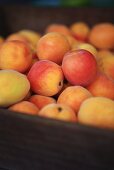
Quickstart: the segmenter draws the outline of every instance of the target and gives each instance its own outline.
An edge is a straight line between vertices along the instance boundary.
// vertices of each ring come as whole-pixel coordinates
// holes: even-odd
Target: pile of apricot
[[[43,35],[32,30],[19,30],[19,31],[9,35],[6,38],[0,37],[0,107],[13,111],[18,112],[21,114],[26,114],[40,116],[59,120],[63,121],[67,121],[105,128],[114,129],[114,50],[114,25],[111,23],[99,23],[90,28],[88,24],[83,22],[76,22],[69,26],[54,23],[46,27]]]

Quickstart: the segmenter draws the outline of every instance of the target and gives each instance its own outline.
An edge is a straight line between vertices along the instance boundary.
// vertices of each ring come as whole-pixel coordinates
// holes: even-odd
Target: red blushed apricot
[[[29,80],[31,85],[31,89],[37,94],[43,95],[46,96],[52,96],[58,93],[61,89],[63,85],[63,80],[64,78],[62,70],[60,66],[53,62],[48,60],[43,60],[36,62],[31,68],[29,72],[27,77],[28,77]]]
[[[38,115],[39,109],[40,108],[36,107],[36,105],[30,102],[26,101],[22,101],[20,102],[15,104],[9,107],[9,110],[19,112],[23,114],[23,113],[33,115]]]
[[[29,101],[33,103],[40,109],[41,109],[45,106],[52,103],[56,103],[56,100],[54,98],[40,95],[34,95],[30,97],[29,100]]]
[[[70,28],[71,31],[75,38],[79,40],[80,41],[86,41],[88,38],[89,32],[90,34],[90,29],[88,25],[86,23],[82,22],[75,22],[77,23],[73,23]]]
[[[72,51],[66,54],[63,59],[62,64],[62,68],[64,75],[68,82],[69,82],[73,85],[77,85],[86,86],[90,84],[94,79],[96,75],[97,71],[97,63],[95,57],[89,52],[85,50],[82,49],[78,50]]]
[[[31,50],[27,44],[21,41],[7,41],[1,46],[0,51],[0,69],[12,69],[23,73],[31,66],[32,60],[32,54]]]
[[[6,39],[6,41],[11,41],[15,40],[25,42],[25,43],[29,43],[29,41],[24,37],[23,36],[18,34],[19,33],[12,33],[14,34],[10,34]]]
[[[33,51],[33,48],[30,41],[29,40],[29,39],[22,35],[17,32],[17,33],[10,34],[6,39],[6,41],[12,41],[16,40],[17,41],[21,41],[28,44],[32,51]]]
[[[49,25],[46,29],[46,33],[52,32],[56,32],[61,33],[64,35],[71,35],[71,33],[70,29],[66,26],[62,24],[53,24]]]
[[[104,74],[101,74],[99,73],[96,78],[87,88],[92,94],[93,96],[97,96],[106,97],[114,100],[114,81],[112,80]]]
[[[69,87],[68,87],[60,94],[58,98],[57,103],[62,104],[68,105],[70,107],[77,113],[79,109],[82,102],[86,99],[93,96],[92,95],[87,89],[86,89],[81,86],[71,86]]]
[[[48,33],[42,37],[41,38],[38,42],[37,46],[37,50],[36,51],[38,56],[40,60],[49,60],[54,62],[58,64],[61,64],[62,62],[63,57],[65,54],[66,53],[70,50],[70,45],[68,41],[65,36],[59,33],[51,32],[53,33]]]

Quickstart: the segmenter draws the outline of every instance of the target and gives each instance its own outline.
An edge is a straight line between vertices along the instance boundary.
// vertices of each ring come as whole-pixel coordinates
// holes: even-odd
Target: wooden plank
[[[13,170],[45,170],[49,169],[54,170],[65,170],[70,169],[85,170],[85,166],[87,170],[104,170],[108,169],[113,170],[114,168],[114,159],[113,155],[114,151],[114,132],[106,130],[89,127],[73,123],[65,123],[65,122],[42,118],[34,116],[30,116],[19,114],[4,110],[0,110],[0,167]]]

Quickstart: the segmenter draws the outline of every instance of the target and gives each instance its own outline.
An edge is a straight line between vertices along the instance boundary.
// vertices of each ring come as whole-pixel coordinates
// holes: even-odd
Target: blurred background
[[[65,7],[81,7],[83,6],[88,7],[86,6],[95,7],[114,7],[114,0],[18,0],[20,1],[16,0],[0,0],[0,4],[24,4],[28,5],[43,6],[47,6],[58,7],[56,6],[62,7],[60,6]]]

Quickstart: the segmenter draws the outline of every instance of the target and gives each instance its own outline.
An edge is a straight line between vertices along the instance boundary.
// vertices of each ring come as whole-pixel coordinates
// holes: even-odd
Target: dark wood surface
[[[100,129],[79,125],[80,124],[69,123],[36,117],[18,114],[6,110],[0,109],[0,169],[13,170],[80,170],[114,170],[114,131]],[[17,6],[1,6],[0,9],[0,34],[5,36],[10,33],[15,32],[21,29],[26,28],[35,30],[43,33],[45,27],[49,24],[53,22],[58,23],[63,23],[69,25],[76,21],[85,21],[91,26],[96,23],[103,22],[114,22],[114,17],[113,13],[114,9],[110,8],[111,9],[105,8],[103,9],[97,8],[98,9],[92,8],[44,8]]]
[[[46,119],[34,116],[28,116],[10,112],[11,111],[0,110],[0,167],[12,170],[73,170],[114,170],[114,132],[112,131],[100,129],[84,126],[78,124],[72,123],[65,123],[65,122]]]

